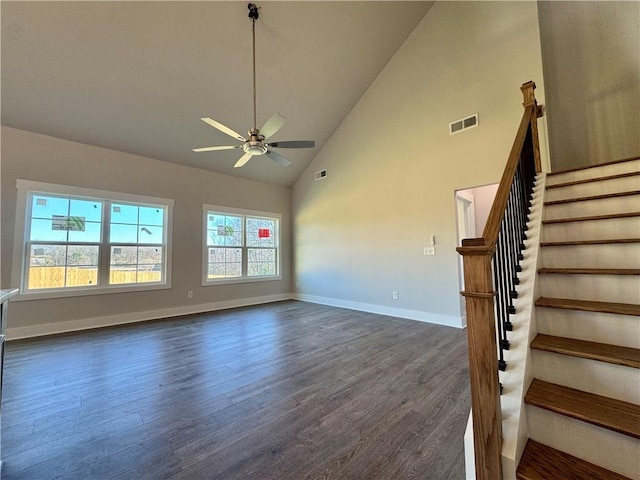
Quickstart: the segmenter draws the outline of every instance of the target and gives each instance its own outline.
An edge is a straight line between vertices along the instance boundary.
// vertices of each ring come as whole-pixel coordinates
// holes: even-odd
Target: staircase
[[[540,298],[536,301],[535,318],[538,333],[531,343],[534,379],[525,396],[529,439],[517,469],[517,478],[521,480],[548,479],[640,479],[640,156],[584,169],[548,174],[543,218],[540,267],[538,271]]]

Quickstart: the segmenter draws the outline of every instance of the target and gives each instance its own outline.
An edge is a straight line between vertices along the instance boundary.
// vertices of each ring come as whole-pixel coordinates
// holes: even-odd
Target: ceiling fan
[[[222,150],[240,149],[244,150],[244,155],[235,163],[234,168],[243,167],[253,156],[265,155],[282,166],[287,166],[291,164],[289,160],[271,148],[315,148],[315,141],[299,141],[269,142],[265,141],[276,133],[284,124],[286,118],[278,113],[269,118],[261,129],[256,128],[256,72],[255,49],[255,22],[259,18],[258,7],[254,4],[248,3],[249,12],[248,16],[251,20],[253,63],[253,126],[248,132],[248,139],[230,128],[208,117],[200,118],[204,122],[243,143],[229,146],[216,146],[193,148],[193,152],[202,152]]]

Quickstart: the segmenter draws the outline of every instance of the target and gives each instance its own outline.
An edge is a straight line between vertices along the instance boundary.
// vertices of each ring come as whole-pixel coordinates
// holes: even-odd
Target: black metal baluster
[[[492,261],[494,279],[495,297],[494,304],[495,302],[495,309],[496,323],[498,335],[498,367],[500,371],[506,371],[506,363],[504,359],[504,350],[502,344],[503,335],[502,322],[503,310],[501,307],[501,295],[500,288],[501,272],[499,255],[497,255],[498,247],[500,241],[498,238],[498,242],[496,245],[496,251],[493,256],[493,263]]]

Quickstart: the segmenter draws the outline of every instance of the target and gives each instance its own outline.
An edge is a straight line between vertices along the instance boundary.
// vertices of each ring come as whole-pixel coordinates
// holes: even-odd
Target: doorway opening
[[[457,246],[461,246],[464,238],[476,238],[481,236],[485,225],[498,188],[498,183],[489,185],[462,189],[455,191],[457,232]],[[459,254],[458,259],[458,269],[459,285],[460,291],[464,291],[463,258]],[[460,312],[462,325],[466,327],[466,307],[464,297],[460,296]]]

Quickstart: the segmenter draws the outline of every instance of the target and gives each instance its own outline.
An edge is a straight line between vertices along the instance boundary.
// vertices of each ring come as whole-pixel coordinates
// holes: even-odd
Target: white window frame
[[[18,179],[16,183],[17,193],[12,274],[12,284],[19,285],[20,294],[15,297],[15,301],[93,295],[165,289],[171,288],[172,242],[172,222],[174,201],[170,199],[122,193],[72,186],[54,184]],[[100,244],[100,256],[98,264],[98,276],[101,284],[94,286],[78,286],[31,290],[27,288],[29,252],[27,248],[30,243],[30,226],[29,222],[31,210],[29,200],[32,194],[50,195],[65,197],[76,197],[82,200],[94,200],[103,202],[102,223],[102,234]],[[104,206],[119,202],[145,206],[165,206],[163,240],[162,247],[164,251],[164,277],[163,282],[115,284],[108,284],[110,247],[109,231],[110,227],[110,212]],[[122,243],[123,247],[130,245]]]
[[[282,278],[282,253],[282,215],[278,213],[243,209],[217,205],[203,204],[202,268],[202,286],[259,282],[281,280]],[[209,280],[208,275],[208,241],[207,237],[208,221],[208,214],[215,213],[225,215],[243,216],[243,237],[241,249],[242,251],[242,276]],[[277,221],[276,243],[275,247],[276,253],[276,275],[262,276],[247,276],[247,269],[248,259],[247,252],[248,248],[246,244],[246,217],[272,219]]]

